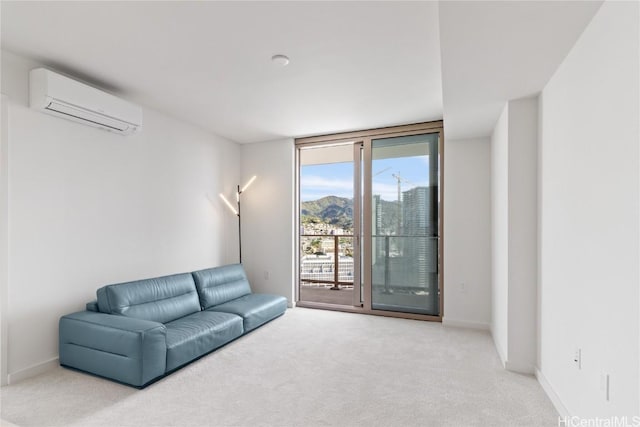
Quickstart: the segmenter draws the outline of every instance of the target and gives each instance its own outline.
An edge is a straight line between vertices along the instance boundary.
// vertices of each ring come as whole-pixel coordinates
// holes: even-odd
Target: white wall
[[[509,260],[508,235],[509,208],[508,203],[509,181],[508,125],[509,117],[508,104],[503,110],[495,126],[491,139],[491,214],[492,270],[491,277],[492,283],[491,287],[492,303],[491,331],[498,352],[503,363],[508,359],[508,264]]]
[[[639,397],[639,282],[639,142],[639,31],[637,2],[605,2],[543,91],[541,102],[541,223],[540,334],[540,375],[569,414],[586,417],[640,414]],[[610,402],[606,401],[600,382],[603,374],[610,374]],[[582,348],[582,369],[578,370],[573,361],[575,348]]]
[[[8,229],[8,119],[8,98],[4,95],[0,93],[0,385],[5,385],[7,382],[7,355],[8,323],[7,319],[8,303],[7,299],[8,287],[8,256],[9,252],[8,243],[9,230]]]
[[[444,156],[444,309],[443,324],[488,329],[491,321],[491,168],[491,147],[489,138],[462,140],[446,140]]]
[[[445,141],[445,145],[445,294],[444,324],[488,329],[491,317],[490,284],[490,148],[488,139]],[[257,292],[269,292],[286,296],[291,304],[294,300],[295,273],[294,258],[294,223],[295,147],[292,138],[279,141],[242,145],[242,184],[255,174],[259,177],[242,196],[243,252],[243,263],[253,287]],[[459,283],[465,283],[465,289],[461,293]]]
[[[242,220],[243,262],[254,291],[281,295],[287,297],[290,307],[294,300],[294,217],[294,173],[295,167],[293,138],[277,141],[242,145],[242,184],[254,175],[258,178],[242,196]]]
[[[492,282],[492,332],[498,352],[506,369],[526,373],[533,373],[536,361],[537,303],[537,208],[538,98],[534,97],[508,101],[495,127],[492,137],[492,250],[493,257]]]
[[[509,194],[508,241],[509,248],[508,263],[509,267],[508,278],[509,287],[508,296],[508,368],[515,371],[533,373],[536,361],[537,303],[537,213],[538,119],[538,97],[509,100],[509,145],[508,149],[509,163]]]
[[[84,302],[95,298],[95,290],[104,284],[188,271],[236,261],[237,241],[234,217],[228,215],[216,194],[232,189],[239,179],[240,151],[238,145],[148,108],[144,108],[144,125],[141,134],[124,137],[40,113],[27,107],[28,70],[38,65],[3,51],[2,64],[2,92],[9,96],[9,167],[8,176],[9,204],[8,367],[10,380],[15,380],[37,371],[39,366],[57,357],[57,322],[61,315],[84,308]]]

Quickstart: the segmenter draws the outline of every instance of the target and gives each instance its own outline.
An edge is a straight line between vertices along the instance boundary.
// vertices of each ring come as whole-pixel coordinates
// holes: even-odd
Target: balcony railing
[[[306,234],[300,237],[301,260],[300,265],[300,281],[307,286],[323,286],[332,285],[330,289],[351,288],[354,280],[353,241],[353,235]]]
[[[412,290],[428,287],[431,274],[437,273],[437,237],[422,235],[373,235],[372,240],[373,261],[372,278],[374,288],[381,286],[387,291],[391,288]],[[324,286],[331,285],[332,289],[338,289],[342,286],[352,288],[354,279],[353,235],[306,234],[300,237],[301,248],[300,281],[306,286]]]

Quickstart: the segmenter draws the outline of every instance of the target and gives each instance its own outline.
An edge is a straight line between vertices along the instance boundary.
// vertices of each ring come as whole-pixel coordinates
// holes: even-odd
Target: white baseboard
[[[18,371],[17,372],[8,374],[8,384],[14,384],[21,381],[46,372],[53,369],[59,365],[59,360],[58,356],[48,360],[31,366]]]
[[[535,374],[535,369],[533,365],[515,363],[508,360],[504,362],[504,366],[506,370],[513,372],[524,374],[531,375]]]
[[[489,323],[468,321],[455,319],[451,319],[443,316],[442,322],[443,326],[464,328],[471,329],[483,330],[490,331],[490,327]]]
[[[570,413],[562,402],[560,398],[540,370],[536,368],[535,371],[535,376],[543,389],[549,398],[561,417],[571,417]]]
[[[499,357],[499,359],[502,365],[502,367],[506,369],[506,363],[507,361],[505,356],[502,352],[500,347],[497,342],[494,334],[493,329],[490,329],[492,338],[494,343],[494,347]]]

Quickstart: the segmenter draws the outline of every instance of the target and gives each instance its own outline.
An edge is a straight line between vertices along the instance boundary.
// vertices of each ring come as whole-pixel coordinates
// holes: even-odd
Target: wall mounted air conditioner
[[[38,68],[30,71],[30,107],[40,111],[98,128],[125,135],[140,131],[142,124],[142,108],[103,91],[43,68]]]

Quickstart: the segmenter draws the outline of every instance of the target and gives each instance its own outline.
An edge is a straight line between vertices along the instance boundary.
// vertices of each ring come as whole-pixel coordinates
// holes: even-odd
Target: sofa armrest
[[[139,387],[164,374],[166,367],[166,329],[163,324],[151,321],[90,311],[83,311],[63,316],[59,323],[59,346],[60,364]]]

